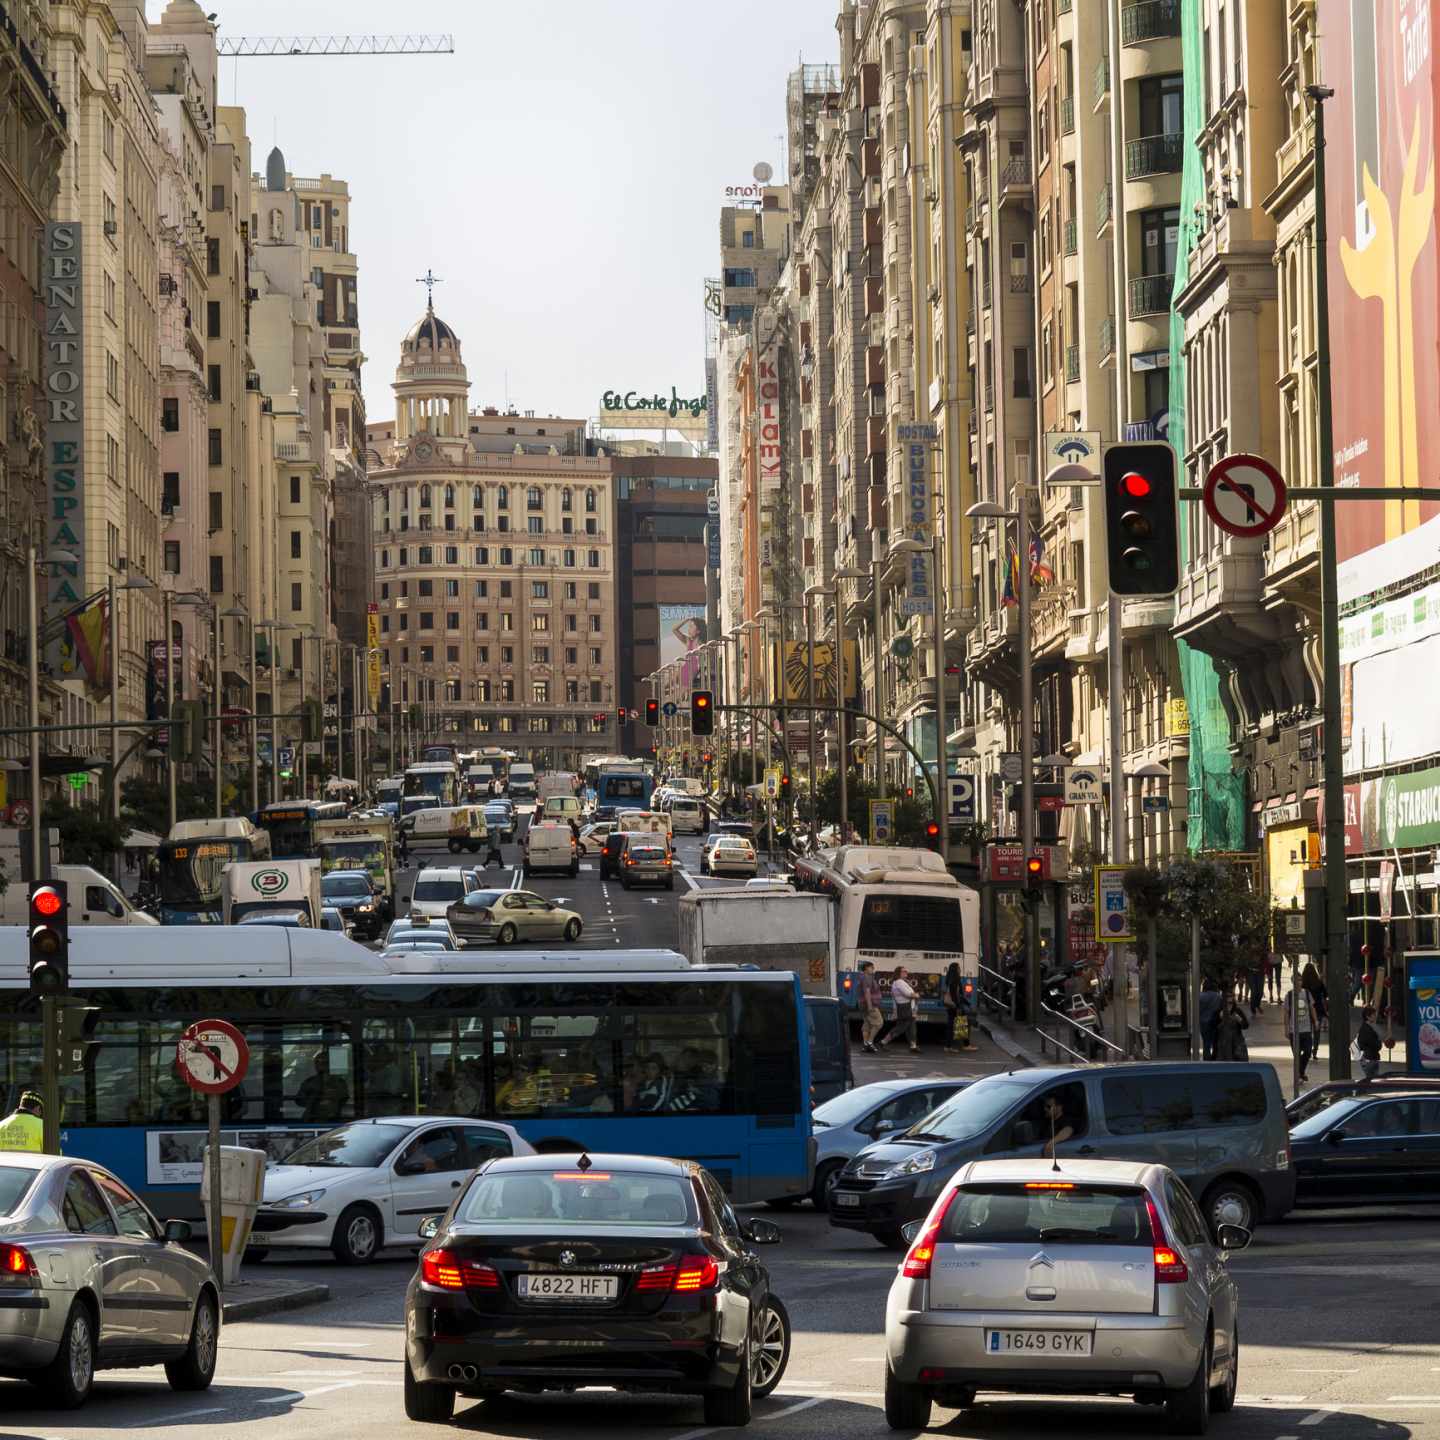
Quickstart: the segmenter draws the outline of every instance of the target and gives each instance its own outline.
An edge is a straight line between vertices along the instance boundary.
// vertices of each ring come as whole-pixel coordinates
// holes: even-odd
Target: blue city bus
[[[467,973],[391,974],[368,952],[351,973],[294,974],[268,978],[215,977],[222,957],[191,976],[132,975],[72,974],[71,993],[96,1011],[86,1018],[87,1054],[82,1072],[61,1079],[61,1150],[106,1164],[164,1217],[194,1216],[206,1128],[206,1099],[189,1090],[176,1066],[176,1042],[186,1025],[203,1018],[227,1018],[244,1032],[250,1048],[249,1070],[240,1086],[222,1098],[222,1143],[254,1146],[278,1160],[303,1141],[350,1119],[399,1114],[473,1115],[508,1122],[538,1149],[562,1152],[584,1149],[693,1158],[709,1167],[738,1203],[802,1196],[811,1184],[810,1057],[803,998],[796,977],[785,972],[690,968],[671,951],[576,957],[526,955]],[[7,1108],[40,1079],[40,1008],[18,966],[0,982],[0,1093]],[[306,1086],[322,1053],[330,1064],[327,1083]]]
[[[271,841],[268,831],[257,828],[248,835],[219,833],[194,835],[163,840],[157,851],[160,922],[166,925],[221,924],[223,911],[221,873],[228,863],[262,861],[271,858]],[[223,829],[225,820],[216,823]]]
[[[298,859],[315,858],[318,854],[314,827],[317,821],[346,818],[350,808],[342,802],[330,802],[301,799],[274,802],[261,808],[256,822],[271,835],[271,859]]]
[[[597,775],[595,785],[595,805],[600,806],[614,806],[620,809],[649,809],[655,783],[651,773],[637,767],[633,769],[602,769]]]

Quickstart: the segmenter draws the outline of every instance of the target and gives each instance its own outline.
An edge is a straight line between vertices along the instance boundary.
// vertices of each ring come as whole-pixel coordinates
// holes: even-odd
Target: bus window
[[[339,1123],[354,1116],[354,1099],[352,1049],[348,1039],[340,1040],[332,1029],[323,1030],[314,1024],[284,1025],[280,1038],[282,1074],[283,1119],[327,1125]]]

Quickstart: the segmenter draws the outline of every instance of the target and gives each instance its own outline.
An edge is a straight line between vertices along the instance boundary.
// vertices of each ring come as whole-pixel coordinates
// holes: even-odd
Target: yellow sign
[[[369,701],[369,707],[372,712],[378,711],[381,691],[381,655],[379,650],[380,630],[380,622],[377,604],[371,603],[368,609],[367,618],[367,686]]]
[[[783,685],[775,686],[783,704],[809,704],[810,688],[806,641],[785,642],[783,649]],[[832,641],[816,640],[811,648],[815,673],[815,705],[835,705],[837,690],[837,664],[836,649]],[[844,643],[845,689],[848,702],[857,701],[859,693],[859,663],[857,642],[846,639]]]
[[[1190,725],[1187,700],[1183,698],[1171,698],[1166,705],[1166,736],[1172,738],[1180,738],[1189,737]]]

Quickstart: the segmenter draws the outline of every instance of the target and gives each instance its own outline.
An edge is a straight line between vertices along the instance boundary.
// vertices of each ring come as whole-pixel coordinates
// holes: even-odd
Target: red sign
[[[1036,804],[1039,811],[1063,811],[1066,807],[1066,802],[1063,795],[1042,795],[1037,798]]]
[[[1017,845],[993,845],[986,846],[987,874],[986,878],[993,882],[1024,881],[1024,863],[1022,847]]]
[[[187,1082],[192,1089],[207,1094],[223,1094],[240,1084],[248,1070],[249,1054],[247,1042],[236,1027],[223,1020],[205,1020],[191,1025],[183,1033],[177,1045],[177,1061]]]
[[[1262,457],[1240,453],[1218,461],[1209,471],[1203,484],[1202,503],[1208,516],[1220,529],[1237,538],[1254,538],[1266,534],[1277,525],[1285,509],[1286,486],[1278,470]]]
[[[1347,854],[1357,854],[1363,852],[1364,844],[1360,813],[1361,801],[1361,785],[1356,782],[1344,785],[1344,817],[1343,821],[1344,849]],[[1317,800],[1317,824],[1320,836],[1320,850],[1323,858],[1325,829],[1324,812],[1324,796],[1323,789]]]
[[[31,809],[28,801],[15,801],[9,808],[8,817],[11,824],[18,829],[25,829],[30,826],[31,818]]]

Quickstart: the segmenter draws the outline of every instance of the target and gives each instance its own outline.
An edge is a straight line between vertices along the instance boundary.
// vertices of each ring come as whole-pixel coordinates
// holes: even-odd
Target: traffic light
[[[787,772],[782,772],[780,779],[780,797],[782,801],[787,801],[791,798],[792,792],[792,776]]]
[[[905,798],[908,800],[913,800],[914,796],[914,791],[913,786],[905,786]]]
[[[627,715],[627,711],[625,707],[617,707],[616,716],[618,725],[623,727],[626,721]]]
[[[939,850],[940,834],[939,824],[935,820],[931,820],[926,823],[924,830],[926,845],[933,850]]]
[[[312,743],[320,741],[323,735],[323,710],[320,700],[311,698],[303,700],[301,704],[301,735],[303,743]],[[416,723],[412,713],[412,724]]]
[[[1044,863],[1042,857],[1038,855],[1031,855],[1025,861],[1025,882],[1026,888],[1034,888],[1039,886],[1043,883],[1044,875]]]
[[[657,698],[650,698],[645,701],[645,722],[647,726],[654,727],[658,724],[659,714],[659,703]]]
[[[29,893],[29,986],[32,994],[59,994],[68,990],[68,903],[67,884],[63,881],[36,881],[31,883]]]
[[[706,690],[694,692],[691,697],[690,711],[691,729],[692,734],[704,736],[714,734],[714,701],[713,692]]]
[[[1106,529],[1110,591],[1119,596],[1167,596],[1178,588],[1179,576],[1176,467],[1174,451],[1166,441],[1118,444],[1105,450],[1103,460]]]
[[[714,760],[714,752],[707,750],[703,754],[703,763],[707,766],[713,765]]]

